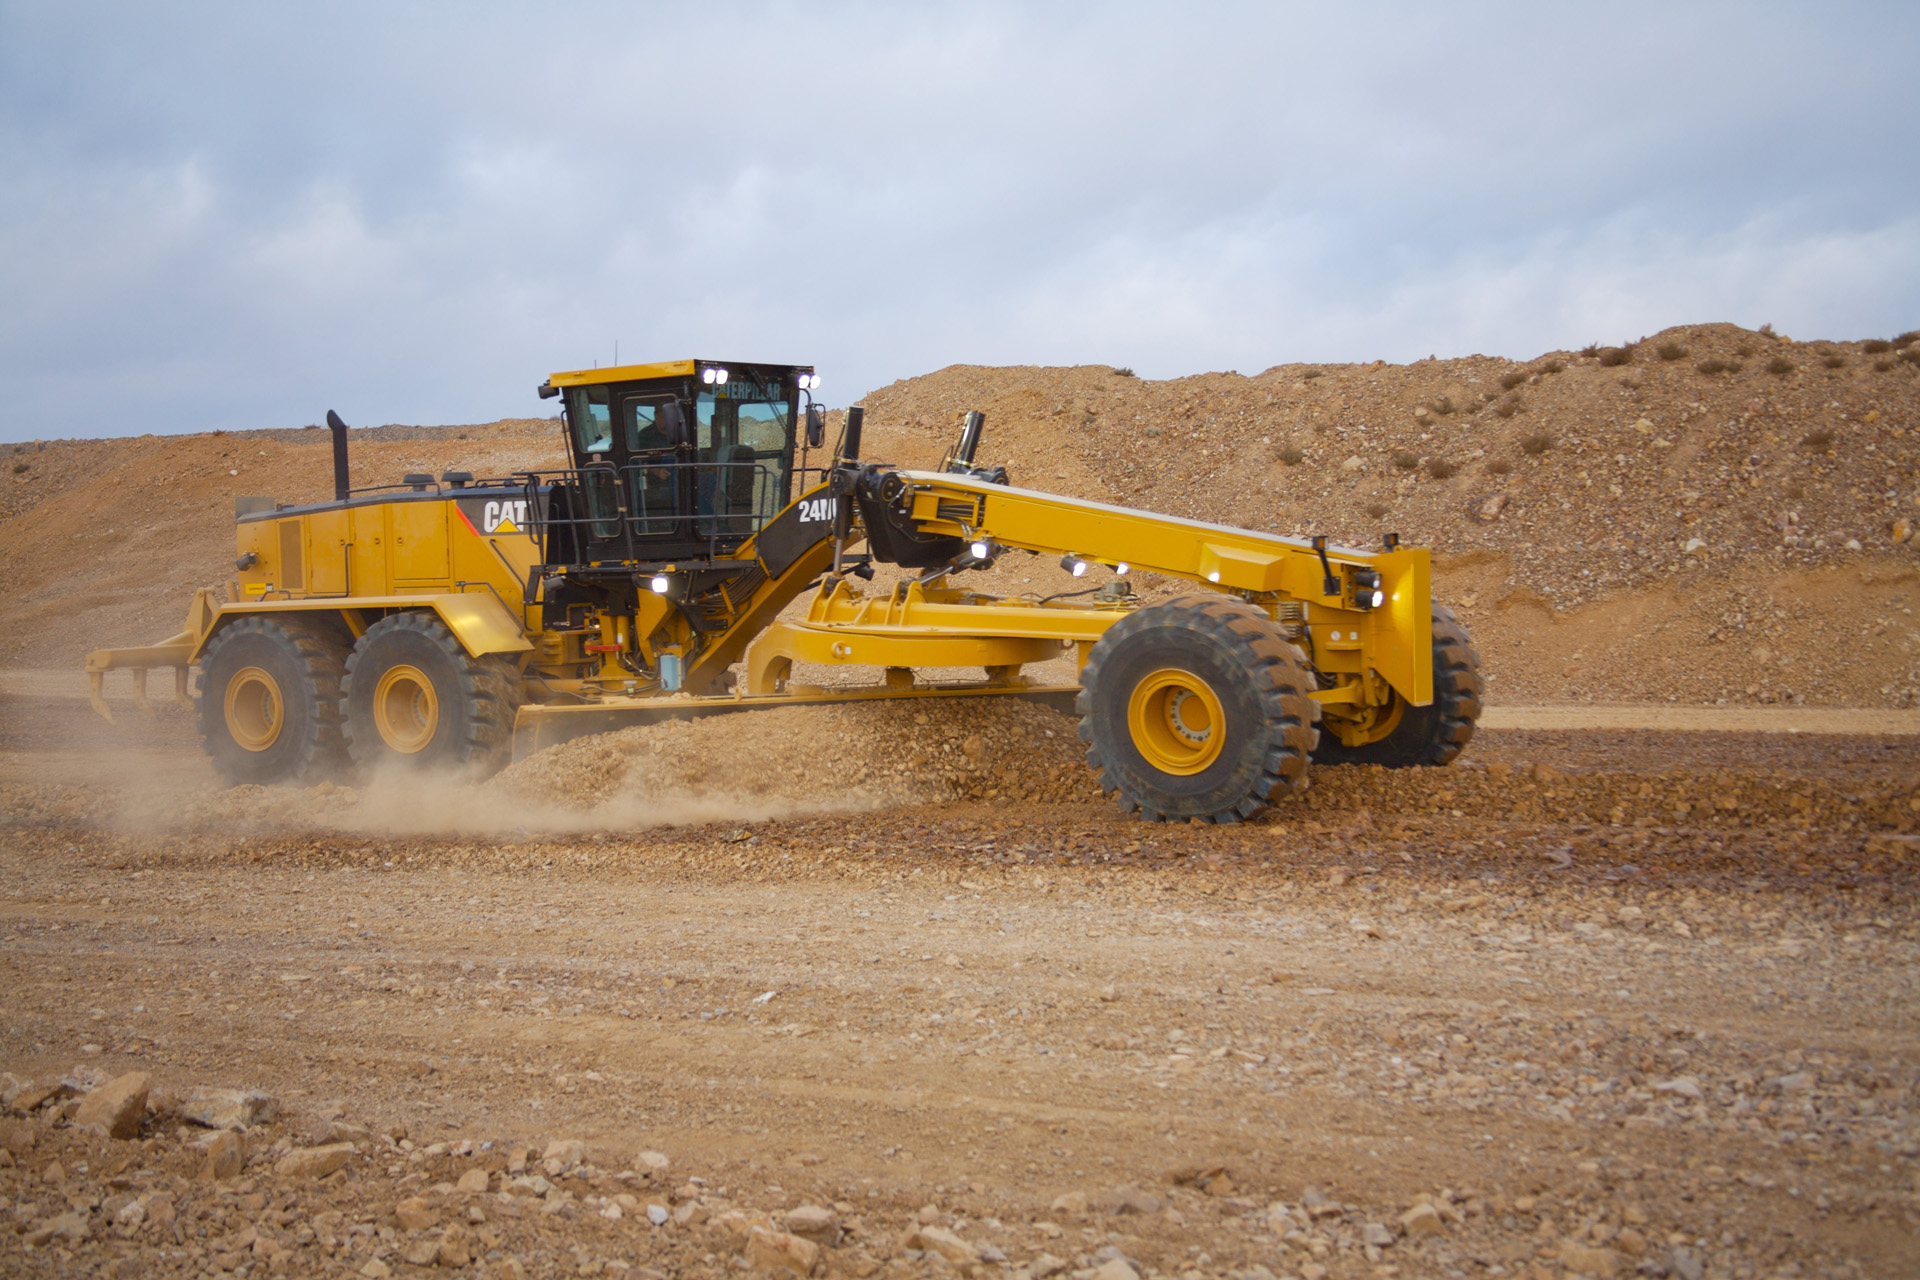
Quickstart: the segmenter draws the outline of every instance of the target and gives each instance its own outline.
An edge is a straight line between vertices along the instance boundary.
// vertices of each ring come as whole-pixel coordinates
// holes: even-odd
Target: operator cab
[[[811,367],[688,360],[553,374],[539,394],[561,399],[572,471],[553,478],[546,520],[548,564],[699,561],[732,552],[789,504],[801,397],[815,381]]]

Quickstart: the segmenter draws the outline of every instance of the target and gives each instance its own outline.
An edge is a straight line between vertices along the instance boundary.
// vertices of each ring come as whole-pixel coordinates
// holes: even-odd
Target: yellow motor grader
[[[1001,468],[975,464],[984,418],[969,412],[943,465],[920,471],[862,458],[863,409],[853,407],[831,452],[812,367],[688,360],[553,374],[538,393],[561,401],[568,466],[502,478],[416,474],[373,488],[348,487],[347,426],[332,412],[335,499],[305,506],[239,497],[235,572],[223,591],[199,590],[180,634],[156,646],[95,651],[86,661],[94,707],[112,719],[101,688],[106,671],[130,668],[143,707],[147,670],[171,666],[184,701],[189,667],[198,666],[198,724],[215,767],[235,783],[298,781],[395,766],[484,774],[555,741],[643,722],[802,703],[992,695],[1036,698],[1077,714],[1090,765],[1122,806],[1150,819],[1242,820],[1306,785],[1312,761],[1443,766],[1470,740],[1481,708],[1477,653],[1460,622],[1430,599],[1429,555],[1390,536],[1378,552],[1262,533],[1022,489]],[[991,594],[968,586],[966,575],[1022,552],[1057,559],[1088,587],[1052,596]],[[877,683],[809,685],[794,680],[794,665],[881,668]],[[1147,602],[1131,586],[1142,573],[1194,583],[1193,592]],[[1073,654],[1078,684],[1038,684],[1022,668]],[[886,590],[873,585],[876,563],[903,571]],[[981,670],[979,680],[931,679],[952,668]],[[777,616],[811,591],[804,618]]]

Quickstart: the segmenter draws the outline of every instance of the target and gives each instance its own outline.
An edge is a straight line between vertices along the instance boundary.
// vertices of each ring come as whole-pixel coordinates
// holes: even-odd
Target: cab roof
[[[787,365],[753,361],[730,362],[718,360],[687,359],[683,360],[558,372],[549,375],[548,384],[557,387],[596,385],[646,380],[658,378],[695,376],[702,368],[716,367],[721,368],[734,367],[782,370],[790,374],[812,372],[812,366]]]

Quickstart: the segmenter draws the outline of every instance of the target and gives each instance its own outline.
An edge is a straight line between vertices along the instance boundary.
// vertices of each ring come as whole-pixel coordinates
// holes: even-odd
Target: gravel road
[[[1147,827],[1095,802],[997,799],[673,825],[399,835],[328,820],[352,795],[318,790],[273,818],[255,793],[213,793],[181,717],[96,729],[73,701],[15,683],[0,702],[1,1085],[15,1117],[0,1124],[0,1273],[28,1275],[393,1275],[422,1265],[470,1275],[719,1275],[744,1268],[854,1276],[1137,1277],[1659,1275],[1744,1277],[1911,1274],[1920,1267],[1913,868],[1920,743],[1902,736],[1516,728],[1484,731],[1460,768],[1416,774],[1323,770],[1307,802],[1245,828]],[[260,1091],[239,1143],[193,1121],[195,1089]],[[148,1091],[122,1139],[83,1126],[135,1072]],[[132,769],[139,807],[98,803]]]

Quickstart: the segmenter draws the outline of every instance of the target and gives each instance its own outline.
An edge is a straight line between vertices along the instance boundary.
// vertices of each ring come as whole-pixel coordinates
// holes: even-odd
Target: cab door
[[[661,407],[674,397],[669,393],[649,392],[621,396],[619,418],[622,428],[626,494],[630,502],[629,521],[636,547],[686,541],[686,520],[692,475],[686,464],[686,450],[672,438],[659,419]]]

